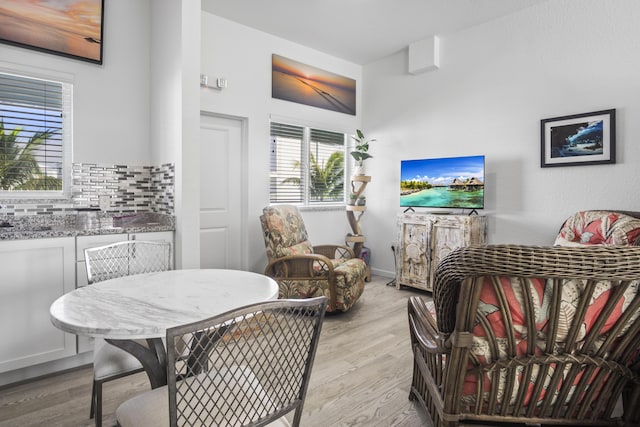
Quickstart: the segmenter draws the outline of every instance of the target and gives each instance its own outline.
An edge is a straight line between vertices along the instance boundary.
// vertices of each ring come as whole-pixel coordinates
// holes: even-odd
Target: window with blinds
[[[0,72],[0,192],[5,197],[25,195],[29,197],[39,197],[35,194],[42,192],[45,196],[62,195],[68,184],[64,181],[71,175],[65,172],[70,171],[70,143],[68,136],[70,126],[64,123],[65,117],[69,117],[71,98],[71,84],[10,74]]]
[[[270,197],[270,203],[289,203],[305,205],[337,204],[344,202],[345,187],[345,167],[344,163],[346,134],[280,123],[271,122]]]

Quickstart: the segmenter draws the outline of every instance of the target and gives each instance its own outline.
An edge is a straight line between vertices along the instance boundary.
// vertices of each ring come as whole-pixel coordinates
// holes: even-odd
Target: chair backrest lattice
[[[84,253],[85,257],[88,280],[90,284],[110,279],[137,274],[171,270],[171,242],[155,242],[135,240],[130,240],[92,248],[85,249]]]
[[[302,300],[277,300],[251,305],[202,321],[167,330],[167,343],[169,402],[171,426],[219,425],[226,426],[264,425],[281,417],[291,411],[295,410],[293,425],[299,425],[313,362],[328,301],[325,296]]]

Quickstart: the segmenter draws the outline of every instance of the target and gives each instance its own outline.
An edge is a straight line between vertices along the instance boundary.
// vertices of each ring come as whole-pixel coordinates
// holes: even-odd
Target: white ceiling
[[[202,10],[236,22],[358,64],[363,65],[402,50],[412,43],[434,35],[441,35],[458,31],[498,18],[547,0],[202,0]]]

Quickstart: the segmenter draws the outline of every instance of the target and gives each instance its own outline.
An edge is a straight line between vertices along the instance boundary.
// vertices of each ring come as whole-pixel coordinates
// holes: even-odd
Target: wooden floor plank
[[[352,427],[405,427],[432,426],[429,416],[408,399],[412,365],[406,310],[407,299],[412,295],[430,296],[418,290],[406,289],[399,290],[387,285],[388,279],[374,276],[366,286],[363,296],[353,308],[346,313],[326,315],[305,404],[301,425],[307,427],[347,426]],[[57,426],[63,427],[92,426],[93,422],[88,418],[92,372],[90,366],[56,375],[0,389],[0,427]],[[146,374],[142,373],[104,384],[104,426],[115,425],[115,409],[125,400],[149,389]]]

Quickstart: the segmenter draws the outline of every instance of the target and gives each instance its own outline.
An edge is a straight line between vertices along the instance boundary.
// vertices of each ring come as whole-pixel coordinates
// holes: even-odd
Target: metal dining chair
[[[250,305],[201,321],[168,329],[166,334],[168,385],[139,395],[123,403],[116,411],[117,421],[121,427],[170,426],[244,426],[251,425],[290,426],[284,415],[294,410],[293,425],[299,426],[313,363],[328,302],[327,296],[307,299],[277,300]]]
[[[171,243],[129,240],[98,247],[85,249],[84,254],[88,279],[89,284],[119,277],[152,272],[165,271],[171,269]],[[90,418],[95,418],[95,426],[101,426],[102,416],[102,389],[104,383],[143,371],[142,365],[134,356],[121,349],[109,344],[102,339],[95,339],[94,346],[93,380],[91,401]]]

